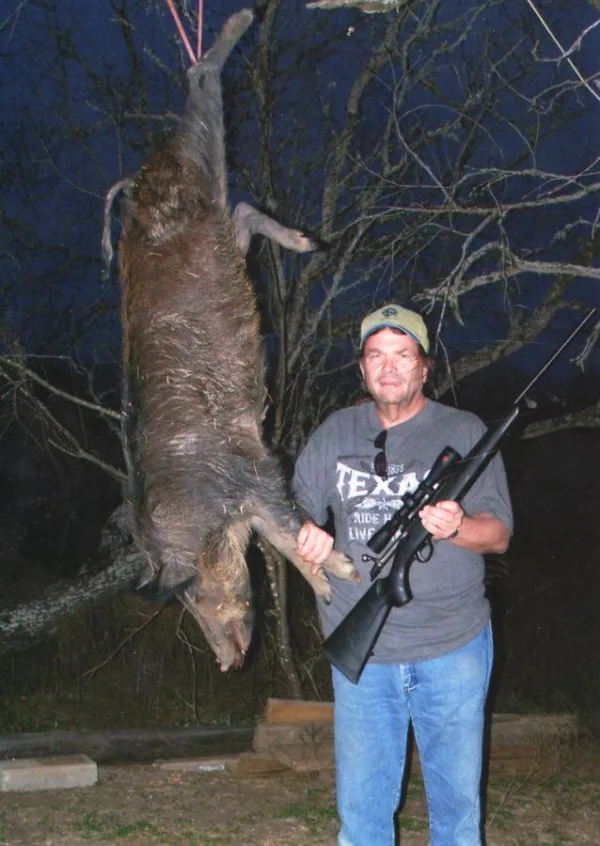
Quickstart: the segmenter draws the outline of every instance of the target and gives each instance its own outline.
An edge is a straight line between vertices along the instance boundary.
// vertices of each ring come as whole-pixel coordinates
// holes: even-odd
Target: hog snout
[[[250,644],[253,628],[254,614],[249,600],[234,600],[230,595],[218,602],[213,598],[197,598],[188,589],[180,599],[200,626],[209,645],[213,651],[222,672],[241,667]]]

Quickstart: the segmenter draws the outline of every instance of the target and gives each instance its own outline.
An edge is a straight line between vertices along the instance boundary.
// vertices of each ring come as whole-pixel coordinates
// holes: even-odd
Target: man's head
[[[429,342],[426,327],[420,315],[396,305],[387,305],[368,315],[361,323],[361,353],[360,368],[367,390],[373,398],[383,419],[396,420],[412,416],[424,405],[423,388],[431,368],[432,363],[428,356]]]
[[[421,316],[415,312],[394,304],[384,306],[369,314],[362,320],[360,334],[360,346],[362,350],[368,337],[384,328],[396,329],[406,334],[422,347],[424,353],[429,354],[429,340],[426,326]]]

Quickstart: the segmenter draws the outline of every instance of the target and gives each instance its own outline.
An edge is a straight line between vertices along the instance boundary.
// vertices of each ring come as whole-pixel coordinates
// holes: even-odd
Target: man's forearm
[[[480,512],[473,515],[465,514],[457,535],[449,542],[479,554],[504,553],[508,547],[510,539],[509,529],[493,515],[487,512]]]

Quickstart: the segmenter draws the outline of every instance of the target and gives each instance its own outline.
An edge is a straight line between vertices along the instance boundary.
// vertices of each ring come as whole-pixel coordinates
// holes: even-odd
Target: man
[[[484,591],[484,553],[504,553],[512,531],[512,516],[502,459],[497,455],[460,504],[446,500],[423,508],[418,516],[433,538],[433,554],[427,562],[414,562],[409,573],[413,600],[401,608],[393,608],[357,685],[351,683],[333,667],[337,801],[341,824],[338,846],[394,846],[394,817],[399,803],[406,760],[407,732],[412,721],[429,805],[431,846],[477,846],[481,844],[480,793],[485,704],[492,665],[490,610]],[[372,402],[334,412],[310,438],[297,463],[294,480],[297,501],[310,517],[298,535],[298,552],[316,568],[325,560],[333,545],[333,537],[321,528],[332,509],[337,547],[350,555],[362,574],[359,586],[332,578],[332,602],[318,606],[326,638],[368,588],[370,564],[361,562],[369,537],[402,505],[402,495],[418,486],[443,448],[449,444],[464,456],[486,429],[476,416],[429,400],[422,392],[432,366],[426,327],[420,315],[396,305],[387,305],[362,320],[360,370]]]

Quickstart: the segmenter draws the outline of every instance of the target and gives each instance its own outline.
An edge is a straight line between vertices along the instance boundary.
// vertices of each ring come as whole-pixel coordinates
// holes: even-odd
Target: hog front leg
[[[300,253],[309,252],[315,250],[317,245],[299,230],[286,227],[264,213],[241,201],[234,210],[232,217],[236,231],[236,242],[241,253],[245,256],[248,250],[252,235],[259,234],[274,241],[287,249]]]
[[[350,558],[340,551],[334,549],[319,570],[314,574],[312,565],[299,556],[296,550],[297,544],[297,533],[300,528],[300,523],[294,518],[288,522],[288,526],[284,530],[271,513],[262,510],[254,514],[251,520],[251,526],[256,532],[273,546],[298,569],[311,586],[315,593],[327,601],[331,600],[331,588],[327,575],[327,571],[339,578],[357,583],[360,579],[359,574]]]

